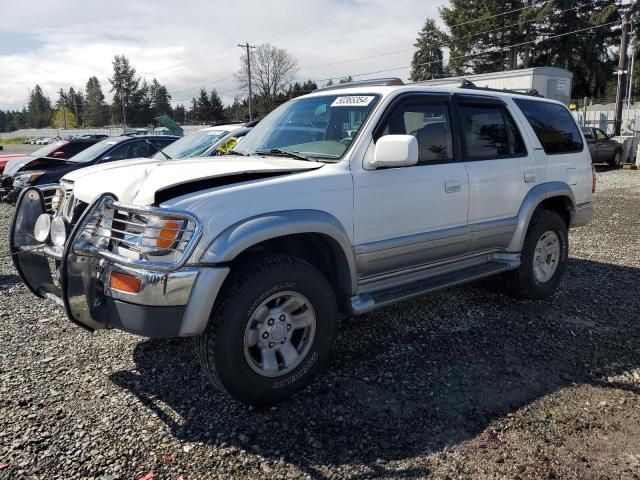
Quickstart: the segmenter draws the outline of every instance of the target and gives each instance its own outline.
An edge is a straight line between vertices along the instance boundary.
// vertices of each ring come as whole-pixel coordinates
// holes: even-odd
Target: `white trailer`
[[[571,86],[573,74],[568,70],[556,67],[533,67],[535,68],[522,69],[444,78],[425,81],[420,83],[436,86],[445,86],[458,84],[464,79],[471,81],[480,88],[502,89],[520,91],[537,90],[539,94],[547,98],[554,99],[568,104],[571,98]]]

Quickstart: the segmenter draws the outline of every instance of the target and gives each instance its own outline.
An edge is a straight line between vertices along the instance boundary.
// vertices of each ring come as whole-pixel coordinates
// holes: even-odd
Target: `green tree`
[[[443,48],[446,44],[447,40],[446,36],[438,27],[433,19],[427,19],[414,44],[417,50],[414,53],[412,60],[410,78],[413,81],[429,80],[430,79],[441,77],[444,71],[443,58]]]
[[[65,105],[60,105],[54,112],[52,118],[52,125],[57,128],[62,128],[67,129],[74,128],[78,127],[76,118],[73,112]]]
[[[71,86],[67,94],[68,102],[68,107],[72,110],[77,121],[78,125],[84,124],[83,112],[84,96],[82,91],[77,91]]]
[[[50,100],[45,96],[40,86],[36,85],[30,95],[27,109],[28,113],[28,126],[32,128],[43,128],[49,126],[52,112]]]
[[[140,100],[140,78],[136,76],[136,71],[127,58],[123,55],[115,55],[113,62],[113,75],[109,80],[111,87],[110,91],[114,93],[111,112],[113,123],[122,123],[126,125],[128,120],[132,119],[137,112]]]
[[[108,123],[109,113],[109,109],[104,100],[104,95],[101,88],[101,85],[97,77],[91,76],[87,82],[85,89],[85,94],[83,102],[84,121],[86,125],[93,127],[99,127]]]
[[[224,107],[221,99],[217,93],[217,92],[214,88],[210,93],[209,100],[210,110],[209,114],[212,122],[217,123],[221,122],[225,120],[224,111]]]
[[[171,104],[171,96],[165,86],[159,83],[157,79],[154,78],[149,87],[149,94],[151,102],[151,108],[153,116],[155,117],[163,115],[167,115],[171,116],[173,114]]]

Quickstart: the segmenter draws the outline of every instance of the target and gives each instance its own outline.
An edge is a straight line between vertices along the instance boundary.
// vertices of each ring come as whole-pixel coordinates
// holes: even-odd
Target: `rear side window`
[[[448,108],[446,103],[424,103],[417,101],[416,103],[408,102],[394,109],[386,123],[381,136],[393,134],[410,135],[416,137],[419,149],[419,164],[447,161],[453,159],[453,145]]]
[[[465,158],[469,160],[478,160],[498,158],[518,157],[527,153],[520,132],[505,107],[501,105],[481,104],[461,104],[459,110],[461,117],[465,148]]]
[[[594,138],[593,134],[591,130],[592,129],[582,129],[582,132],[584,136],[587,140],[593,140]]]
[[[577,126],[573,118],[569,112],[564,106],[545,102],[521,99],[514,99],[515,102],[522,111],[527,119],[547,154],[562,154],[566,153],[579,152],[583,150],[583,144],[581,136]]]

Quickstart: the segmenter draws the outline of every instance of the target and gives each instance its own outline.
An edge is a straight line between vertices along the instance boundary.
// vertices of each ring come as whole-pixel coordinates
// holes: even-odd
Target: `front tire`
[[[521,298],[537,300],[547,298],[553,294],[557,288],[565,271],[568,257],[568,232],[566,223],[558,213],[541,209],[535,212],[530,222],[521,254],[521,266],[517,269],[506,274],[507,288],[512,295]]]
[[[335,297],[327,280],[314,266],[297,258],[281,255],[273,255],[257,258],[234,269],[220,293],[205,333],[197,339],[200,361],[205,373],[220,390],[245,403],[257,406],[271,405],[289,397],[310,383],[329,356],[337,328],[336,305]]]

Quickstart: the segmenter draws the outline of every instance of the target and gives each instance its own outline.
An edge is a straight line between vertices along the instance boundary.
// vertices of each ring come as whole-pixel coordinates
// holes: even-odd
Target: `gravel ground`
[[[640,282],[640,173],[632,171],[600,171],[595,222],[571,233],[571,260],[561,288],[553,298],[540,302],[516,301],[500,293],[500,280],[492,280],[431,295],[346,321],[327,371],[305,391],[276,407],[262,412],[228,400],[211,390],[196,366],[190,340],[151,341],[112,330],[88,334],[71,324],[54,306],[31,295],[19,281],[8,258],[0,260],[0,479],[28,478],[59,479],[336,478],[580,478],[640,478],[640,335],[638,289]],[[0,204],[1,251],[5,251],[11,209]]]

